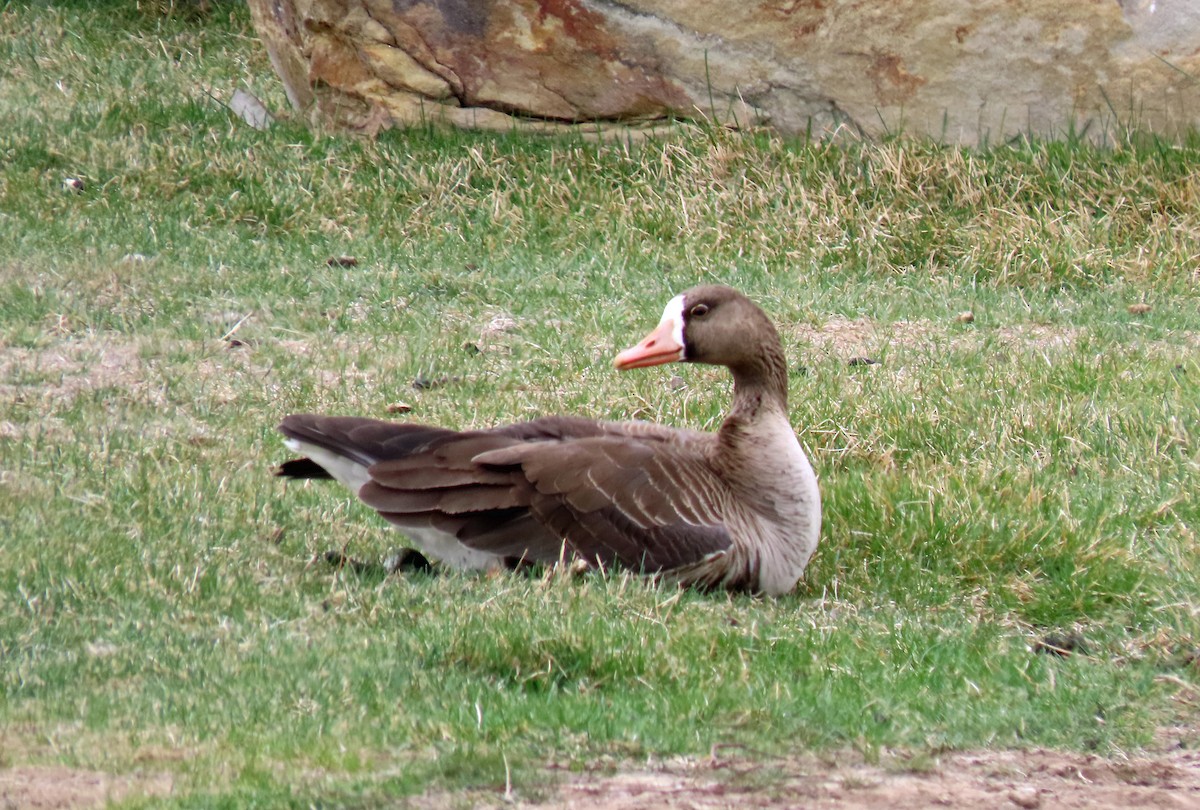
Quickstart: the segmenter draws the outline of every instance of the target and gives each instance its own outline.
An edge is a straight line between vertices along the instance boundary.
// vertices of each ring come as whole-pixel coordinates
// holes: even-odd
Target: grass
[[[158,16],[119,4],[0,4],[0,550],[0,766],[47,762],[116,773],[170,772],[170,806],[384,805],[425,788],[505,787],[534,796],[545,764],[587,769],[736,743],[764,752],[908,750],[919,756],[954,748],[1047,746],[1112,753],[1155,745],[1165,727],[1193,722],[1195,672],[1200,398],[1200,141],[1169,145],[1145,136],[1103,151],[1081,142],[1020,142],[976,151],[894,138],[880,143],[811,143],[696,128],[647,144],[429,131],[385,134],[375,143],[312,133],[286,121],[263,133],[238,124],[216,100],[246,84],[277,110],[285,105],[241,8],[220,4],[206,18]],[[674,292],[709,279],[741,286],[777,317],[793,361],[792,418],[820,473],[826,509],[823,543],[797,593],[770,601],[659,589],[622,575],[583,578],[360,575],[312,561],[328,547],[378,559],[402,539],[331,487],[283,487],[269,472],[285,455],[272,426],[295,409],[382,415],[403,399],[421,421],[473,428],[556,411],[714,427],[729,396],[723,376],[704,367],[615,375],[608,358],[649,328]],[[1084,645],[1068,658],[1034,653],[1039,638],[1074,633]],[[414,391],[415,377],[449,377],[446,386]],[[343,253],[359,260],[352,268],[325,263]]]

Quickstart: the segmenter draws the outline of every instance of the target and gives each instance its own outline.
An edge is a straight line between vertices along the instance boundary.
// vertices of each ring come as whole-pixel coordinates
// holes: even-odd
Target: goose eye
[[[690,309],[690,316],[699,318],[707,315],[710,310],[709,306],[705,304],[698,304]]]

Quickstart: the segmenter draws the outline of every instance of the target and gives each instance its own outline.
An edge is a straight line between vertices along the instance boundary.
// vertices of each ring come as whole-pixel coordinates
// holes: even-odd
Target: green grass
[[[535,787],[546,763],[581,769],[739,742],[765,752],[1049,746],[1109,753],[1153,745],[1160,727],[1195,720],[1183,684],[1196,682],[1200,448],[1200,140],[1171,146],[1145,136],[1103,151],[1082,143],[1016,143],[977,151],[902,140],[826,145],[696,128],[647,144],[428,131],[386,133],[374,142],[314,134],[287,120],[265,133],[240,125],[215,100],[246,84],[278,110],[285,104],[241,7],[221,4],[206,18],[158,16],[116,4],[0,4],[0,524],[0,766],[34,763],[174,775],[173,806],[383,805],[431,786]],[[334,570],[312,559],[329,547],[377,560],[402,538],[332,487],[283,486],[269,471],[285,455],[272,426],[294,409],[374,414],[403,399],[421,421],[473,428],[557,411],[712,428],[729,396],[722,374],[702,367],[616,375],[609,357],[650,328],[673,293],[708,279],[739,285],[776,316],[793,362],[792,418],[820,473],[826,513],[822,545],[797,593],[775,600],[678,593],[625,577],[380,577]],[[1086,650],[1067,659],[1032,652],[1038,638],[1070,631],[1084,638]],[[462,378],[426,392],[410,387],[416,375]],[[510,331],[483,334],[499,314],[516,320]],[[358,258],[355,268],[325,264],[342,253]],[[240,349],[221,339],[239,323]]]

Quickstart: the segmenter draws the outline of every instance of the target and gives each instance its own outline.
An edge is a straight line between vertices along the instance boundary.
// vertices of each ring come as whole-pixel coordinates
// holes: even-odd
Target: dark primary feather
[[[343,456],[364,466],[369,466],[377,460],[399,458],[419,452],[460,434],[451,430],[417,424],[387,422],[361,417],[320,416],[309,414],[294,414],[285,418],[278,428],[285,436],[312,444]]]
[[[331,475],[322,467],[307,457],[286,461],[275,470],[275,476],[297,479],[332,479]]]

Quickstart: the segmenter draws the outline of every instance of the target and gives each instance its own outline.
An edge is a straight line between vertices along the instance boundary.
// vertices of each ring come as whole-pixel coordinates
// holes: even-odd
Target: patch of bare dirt
[[[186,363],[187,378],[196,385],[195,396],[220,406],[237,402],[246,383],[278,387],[272,376],[274,362],[258,348],[267,339],[244,338],[248,329],[239,331],[237,339],[185,345],[126,338],[113,334],[80,333],[36,347],[0,345],[0,416],[4,415],[4,403],[34,403],[50,414],[80,397],[99,390],[117,390],[123,400],[146,404],[180,416],[169,402],[162,368],[171,364],[165,353],[169,347],[193,356],[177,363]],[[348,385],[367,388],[381,372],[357,367],[353,362],[353,350],[363,350],[349,337],[339,337],[320,345],[312,341],[270,339],[272,349],[301,357],[325,353],[352,358],[337,368],[327,368],[328,362],[312,364],[314,377],[322,387],[336,388]],[[55,432],[61,420],[52,415],[39,424],[20,425],[0,418],[0,441],[27,438],[33,432]],[[155,350],[152,356],[145,355],[148,346]]]
[[[37,347],[6,346],[0,343],[0,400],[23,401],[34,398],[50,404],[68,403],[83,394],[102,389],[118,389],[139,400],[157,407],[166,406],[166,396],[161,386],[157,360],[142,357],[147,342],[113,335],[87,333]],[[184,347],[201,354],[194,361],[193,377],[200,381],[227,387],[229,398],[233,397],[230,377],[247,374],[266,376],[271,366],[255,363],[251,348],[236,348],[232,342]],[[309,346],[298,341],[278,341],[280,346],[291,353],[308,354]]]
[[[167,773],[148,776],[122,776],[57,766],[22,766],[0,770],[0,809],[17,808],[33,810],[60,810],[99,807],[131,797],[159,797],[168,795],[172,788],[172,779]]]
[[[926,320],[903,321],[881,324],[867,318],[849,319],[835,316],[821,326],[799,325],[792,328],[792,333],[798,340],[840,357],[876,356],[883,349],[896,346],[906,348],[931,347],[940,343],[956,349],[977,346],[985,333],[952,331],[948,325]],[[1046,350],[1070,347],[1078,338],[1080,330],[1068,327],[1055,327],[1042,324],[1020,324],[1000,328],[993,334],[1002,346],[1014,349]]]
[[[0,347],[0,397],[15,398],[29,395],[32,388],[54,400],[70,400],[82,393],[103,388],[130,388],[144,381],[144,370],[137,345],[133,342],[93,336],[57,343],[44,348]]]
[[[426,794],[413,804],[429,810],[462,806],[501,808],[515,805],[560,810],[637,810],[650,807],[695,810],[802,807],[853,810],[884,807],[901,810],[936,807],[967,807],[977,810],[1032,810],[1056,808],[1200,808],[1200,752],[1191,751],[1122,760],[1047,751],[984,751],[948,754],[922,764],[921,770],[911,770],[913,763],[898,762],[873,765],[859,761],[807,758],[759,762],[712,759],[676,761],[659,767],[608,774],[569,774],[540,801],[527,801],[518,794]]]
[[[998,331],[998,339],[1009,348],[1019,348],[1023,347],[1036,350],[1046,350],[1070,347],[1078,338],[1080,330],[1069,327],[1057,327],[1040,324],[1022,324],[1017,326],[1003,327]]]
[[[835,316],[820,327],[804,324],[797,325],[791,331],[801,341],[817,348],[842,357],[869,355],[892,342],[889,334],[872,320],[864,318],[852,320]]]

